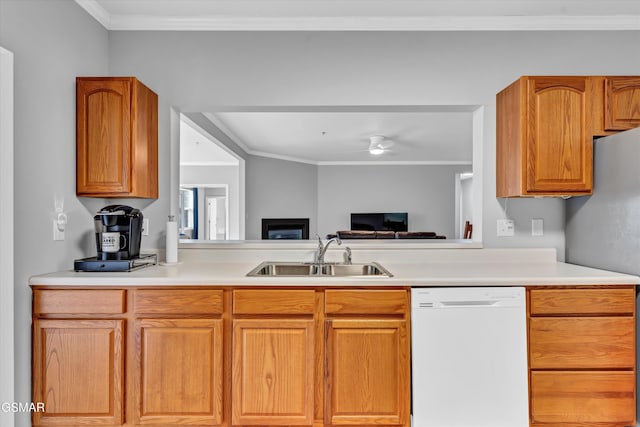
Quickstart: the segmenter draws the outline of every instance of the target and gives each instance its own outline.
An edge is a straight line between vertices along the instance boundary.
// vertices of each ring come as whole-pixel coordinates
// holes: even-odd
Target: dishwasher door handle
[[[467,300],[465,301],[442,301],[440,302],[442,306],[449,307],[489,307],[497,305],[501,301],[495,300]]]

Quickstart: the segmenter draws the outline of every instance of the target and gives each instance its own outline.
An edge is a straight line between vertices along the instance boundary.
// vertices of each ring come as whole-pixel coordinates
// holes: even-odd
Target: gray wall
[[[261,238],[261,218],[310,218],[310,237],[318,233],[322,236],[343,229],[350,229],[350,212],[386,212],[397,211],[409,213],[409,226],[411,230],[435,231],[450,238],[454,237],[454,177],[457,172],[469,170],[470,166],[347,166],[325,165],[320,166],[256,156],[248,156],[246,171],[246,238],[252,240]]]
[[[66,0],[0,0],[0,45],[14,53],[15,102],[14,106],[15,166],[14,170],[15,192],[15,251],[15,368],[16,400],[23,402],[31,400],[30,379],[30,341],[31,293],[27,283],[30,275],[71,268],[73,259],[88,255],[91,243],[92,214],[75,196],[75,76],[108,75],[108,32],[73,2]],[[69,223],[64,241],[52,241],[52,221],[55,195],[63,200]],[[29,414],[16,414],[16,426],[29,426]]]
[[[317,166],[308,164],[255,156],[249,156],[246,163],[246,208],[245,237],[249,240],[261,240],[261,218],[310,218],[309,228],[310,237],[315,235],[317,228],[318,198],[318,181]]]
[[[321,236],[340,230],[350,229],[350,212],[408,212],[409,231],[434,231],[449,238],[454,238],[455,174],[470,170],[470,166],[443,166],[423,165],[401,166],[394,165],[380,166],[336,166],[328,165],[318,167],[318,228]]]
[[[206,111],[218,106],[319,105],[485,105],[484,146],[482,153],[484,243],[486,247],[542,246],[557,247],[561,258],[564,253],[564,203],[559,200],[510,200],[508,214],[517,221],[515,238],[496,238],[495,222],[505,210],[495,197],[495,93],[522,74],[639,74],[640,55],[622,53],[635,52],[640,44],[640,32],[448,32],[426,33],[404,32],[364,33],[244,32],[108,32],[71,0],[0,0],[0,45],[15,53],[15,214],[16,398],[23,401],[30,399],[30,293],[27,282],[29,275],[70,268],[72,260],[91,253],[91,217],[96,210],[111,201],[75,199],[75,75],[135,75],[159,94],[159,199],[155,201],[126,200],[130,204],[143,209],[150,222],[150,236],[143,240],[143,248],[163,247],[163,230],[167,216],[177,204],[178,182],[177,146],[179,120],[172,108],[185,112]],[[52,241],[51,222],[54,194],[63,195],[70,221],[65,242]],[[536,239],[528,236],[532,217],[545,219],[545,236]],[[28,415],[21,415],[17,426],[28,425]]]
[[[598,140],[594,144],[594,194],[589,197],[576,197],[567,202],[566,224],[567,260],[570,262],[632,274],[640,275],[640,174],[638,170],[638,159],[640,159],[640,128]]]
[[[187,112],[218,110],[220,106],[391,105],[484,105],[482,166],[483,238],[485,247],[555,247],[560,260],[564,259],[564,202],[556,199],[533,199],[513,200],[508,203],[508,216],[515,220],[516,236],[507,238],[496,236],[496,220],[505,216],[505,207],[495,197],[495,94],[522,74],[637,74],[640,67],[640,55],[611,55],[612,60],[603,60],[600,52],[635,52],[640,42],[640,32],[578,32],[444,32],[428,33],[406,32],[266,32],[114,32],[110,34],[110,71],[114,74],[135,74],[160,94],[160,140],[168,157],[174,148],[167,148],[172,130],[167,117],[170,105]],[[543,218],[545,227],[544,236],[532,237],[530,231],[532,218]],[[170,189],[162,187],[160,204],[165,209],[171,208],[165,198],[177,192],[177,179]],[[169,159],[165,157],[160,166],[162,175],[177,176]]]

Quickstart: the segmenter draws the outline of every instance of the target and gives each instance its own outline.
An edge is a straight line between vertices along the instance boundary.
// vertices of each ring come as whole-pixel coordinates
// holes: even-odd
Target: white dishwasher
[[[412,288],[412,389],[413,427],[528,427],[528,383],[526,343],[526,316],[525,289],[520,287],[470,287],[466,288]]]

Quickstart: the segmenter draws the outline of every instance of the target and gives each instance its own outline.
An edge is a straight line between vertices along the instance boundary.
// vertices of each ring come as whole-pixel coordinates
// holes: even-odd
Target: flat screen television
[[[408,215],[405,211],[404,213],[351,213],[351,230],[400,231],[408,231]]]

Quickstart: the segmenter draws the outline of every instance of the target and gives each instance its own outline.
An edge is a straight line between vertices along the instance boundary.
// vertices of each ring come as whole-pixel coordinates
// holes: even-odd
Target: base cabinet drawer
[[[121,314],[125,312],[125,290],[35,290],[33,296],[33,313],[38,315],[59,314],[87,314],[91,315],[110,314]]]
[[[591,315],[632,315],[635,311],[635,288],[622,287],[613,289],[609,288],[583,289],[534,289],[530,291],[530,312],[532,316],[547,316],[554,315],[567,316],[576,315],[580,316]]]
[[[556,371],[552,372],[531,372],[531,412],[532,424],[545,423],[601,423],[612,426],[620,426],[635,425],[635,376],[633,372],[619,371],[585,371],[573,372]]]
[[[633,369],[635,362],[635,319],[631,317],[547,317],[530,319],[530,368],[535,369],[611,369],[623,368]]]

